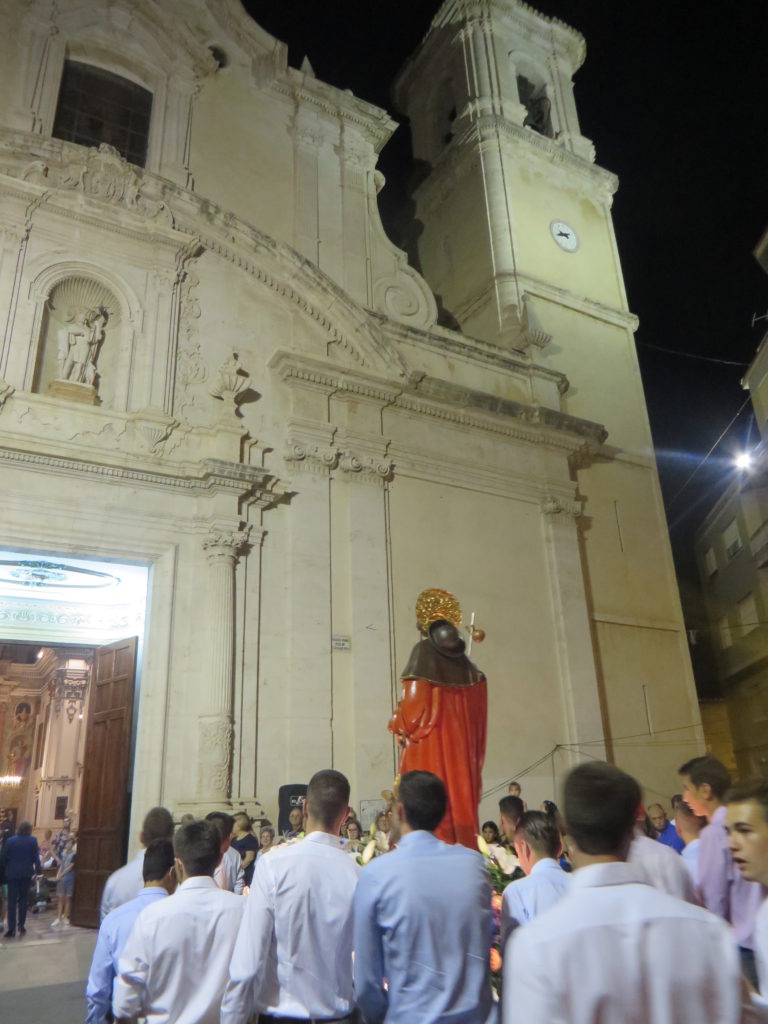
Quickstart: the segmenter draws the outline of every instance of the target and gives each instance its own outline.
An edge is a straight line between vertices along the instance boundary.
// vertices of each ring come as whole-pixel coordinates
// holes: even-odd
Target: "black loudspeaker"
[[[277,824],[278,835],[282,835],[290,829],[289,816],[291,809],[296,806],[301,807],[308,788],[306,784],[288,784],[280,787],[278,797],[279,805],[278,826]]]

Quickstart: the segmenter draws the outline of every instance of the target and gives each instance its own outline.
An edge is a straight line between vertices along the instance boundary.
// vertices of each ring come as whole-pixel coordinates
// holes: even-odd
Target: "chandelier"
[[[20,787],[23,780],[23,776],[13,775],[4,775],[0,777],[0,789],[12,789]]]
[[[90,672],[90,668],[72,668],[68,666],[56,670],[55,677],[51,684],[51,697],[53,701],[56,715],[60,714],[63,708],[70,723],[74,720],[76,714],[82,719],[83,710]]]

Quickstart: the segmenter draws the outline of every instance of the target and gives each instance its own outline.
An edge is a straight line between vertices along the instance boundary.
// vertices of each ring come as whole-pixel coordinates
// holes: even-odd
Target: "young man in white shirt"
[[[697,890],[698,890],[698,859],[700,844],[700,833],[707,824],[707,819],[694,813],[685,803],[681,802],[676,809],[675,826],[678,834],[685,845],[680,856],[688,871]]]
[[[141,891],[143,887],[142,867],[146,847],[156,839],[173,840],[174,830],[173,818],[166,808],[157,806],[151,809],[144,818],[139,838],[142,849],[132,860],[109,876],[102,894],[100,909],[100,921],[104,920],[108,913],[125,903],[135,898]]]
[[[340,829],[347,817],[350,791],[348,780],[336,770],[317,771],[310,781],[306,793],[304,838],[295,843],[278,846],[257,861],[250,893],[235,945],[221,1011],[221,1024],[245,1024],[258,1012],[262,1022],[271,1018],[296,1021],[345,1021],[354,1012],[352,902],[360,870],[341,846]]]
[[[221,847],[222,859],[214,875],[214,880],[220,888],[225,889],[238,895],[242,895],[245,887],[244,872],[242,865],[242,859],[238,851],[231,846],[234,826],[234,817],[226,812],[214,811],[206,815],[206,820],[213,822],[218,829],[221,837]]]
[[[741,1018],[741,985],[739,956],[727,925],[714,915],[651,887],[639,867],[626,863],[641,795],[638,782],[615,767],[601,762],[589,762],[575,767],[565,781],[564,805],[569,851],[575,870],[569,893],[558,904],[512,934],[504,961],[503,1024],[524,1020],[570,1024],[686,1024],[737,1024]]]
[[[502,947],[513,930],[556,904],[568,891],[570,879],[558,862],[562,847],[561,837],[554,820],[541,811],[530,811],[525,813],[519,821],[515,832],[514,845],[520,864],[526,876],[512,883],[504,890],[501,914],[501,933]]]
[[[104,1024],[111,1007],[113,984],[118,971],[119,958],[139,914],[149,905],[172,894],[176,887],[173,844],[169,840],[155,839],[147,847],[143,861],[143,873],[144,887],[136,897],[111,911],[101,924],[89,974],[86,991],[87,1015],[85,1024]]]
[[[744,879],[761,884],[764,888],[764,894],[768,894],[768,782],[762,781],[735,787],[726,795],[728,844],[736,868]],[[763,901],[757,915],[755,933],[755,956],[760,993],[768,1006],[768,900]]]
[[[174,837],[175,869],[180,885],[174,894],[146,908],[138,917],[119,960],[119,973],[113,990],[113,1012],[117,1022],[132,1022],[137,1018],[145,1018],[155,1024],[218,1024],[222,996],[227,980],[230,960],[246,900],[218,887],[212,877],[221,859],[219,831],[211,821],[194,821],[180,827]]]

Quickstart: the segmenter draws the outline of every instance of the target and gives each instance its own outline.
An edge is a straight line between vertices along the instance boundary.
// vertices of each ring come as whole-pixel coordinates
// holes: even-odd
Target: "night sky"
[[[751,253],[768,222],[768,74],[764,49],[768,33],[768,4],[761,0],[739,0],[707,17],[706,6],[680,0],[607,3],[602,0],[540,0],[532,6],[573,26],[587,38],[587,59],[574,81],[582,132],[596,144],[597,163],[618,174],[621,184],[612,209],[631,309],[641,319],[636,339],[678,573],[695,578],[691,549],[693,530],[732,477],[731,454],[758,438],[748,404],[712,457],[687,486],[685,481],[747,398],[739,383],[768,325],[768,320],[751,327],[752,315],[768,313],[768,280]],[[262,27],[289,45],[289,63],[298,67],[306,54],[319,78],[388,109],[401,124],[378,163],[388,182],[380,198],[383,220],[396,241],[396,214],[406,197],[411,142],[405,120],[395,112],[389,90],[396,73],[424,36],[440,0],[394,0],[379,5],[359,0],[278,0],[246,0],[245,6]],[[667,354],[653,346],[744,364],[735,366]]]

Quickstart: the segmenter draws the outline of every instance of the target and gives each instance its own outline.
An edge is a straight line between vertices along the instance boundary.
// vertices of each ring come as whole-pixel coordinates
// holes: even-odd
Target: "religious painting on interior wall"
[[[29,723],[32,716],[32,711],[31,704],[25,700],[17,704],[14,711],[13,726],[13,731],[17,731],[24,730]]]

